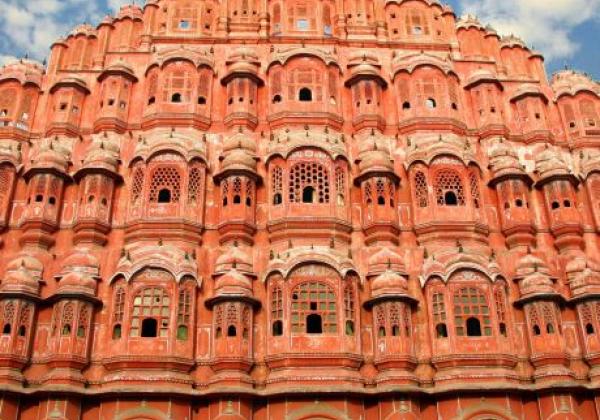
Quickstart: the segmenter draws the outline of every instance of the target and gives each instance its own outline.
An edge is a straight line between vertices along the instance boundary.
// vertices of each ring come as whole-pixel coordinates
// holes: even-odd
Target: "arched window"
[[[182,101],[182,97],[181,93],[173,93],[171,97],[171,102],[174,103],[181,103]]]
[[[584,99],[579,102],[580,111],[585,127],[596,127],[600,125],[600,121],[596,109],[595,105],[593,101],[589,99]]]
[[[554,306],[553,303],[548,302],[544,302],[542,308],[542,313],[544,318],[544,322],[546,325],[546,333],[550,334],[554,334],[556,331],[556,327],[558,327],[558,324]]]
[[[439,292],[435,292],[432,297],[432,310],[434,322],[436,326],[436,338],[443,338],[448,337],[446,322],[446,314],[444,298],[443,294]]]
[[[479,187],[478,178],[474,170],[471,170],[469,174],[469,181],[473,203],[474,208],[480,208],[481,204],[481,199]]]
[[[507,336],[507,331],[506,324],[507,326],[506,311],[506,299],[504,290],[502,287],[498,287],[494,293],[494,297],[499,328],[500,334],[505,337]]]
[[[337,205],[341,206],[345,205],[346,185],[346,181],[344,168],[338,167],[335,170],[336,187],[337,199]]]
[[[155,169],[152,174],[151,178],[149,196],[149,201],[152,203],[178,203],[180,198],[181,184],[181,176],[177,168],[166,166],[162,166]]]
[[[458,173],[450,169],[445,169],[437,172],[434,187],[436,194],[436,200],[438,205],[443,206],[447,206],[458,205],[463,206],[465,205],[464,192],[464,188]]]
[[[377,337],[381,338],[386,336],[386,316],[384,306],[383,308],[381,304],[374,307],[374,315],[376,323],[377,333]]]
[[[193,204],[198,204],[201,198],[203,183],[203,173],[199,165],[195,165],[195,166],[191,168],[189,173],[188,190],[188,203]]]
[[[272,336],[279,336],[283,334],[283,295],[281,287],[277,285],[278,286],[274,286],[271,292],[271,309],[272,331]]]
[[[290,171],[289,190],[290,202],[295,203],[303,202],[306,203],[318,203],[320,204],[329,203],[330,189],[328,171],[323,165],[315,162],[302,162],[295,165]]]
[[[144,174],[142,168],[137,167],[134,171],[132,178],[131,197],[133,203],[137,203],[140,200],[143,188],[144,178]]]
[[[190,323],[192,306],[192,291],[186,288],[181,288],[179,291],[178,300],[177,323],[177,339],[182,340],[187,340]]]
[[[130,334],[131,337],[168,337],[170,308],[170,298],[167,292],[159,287],[147,287],[137,292],[133,299]],[[152,330],[154,335],[147,335],[152,333]]]
[[[61,335],[66,336],[71,334],[74,316],[73,309],[73,305],[69,302],[63,306],[61,322]]]
[[[10,335],[12,330],[12,323],[14,322],[15,314],[15,304],[11,301],[9,301],[4,304],[3,313],[3,327],[2,334],[6,335]]]
[[[283,176],[283,171],[281,167],[277,166],[273,168],[271,176],[271,189],[273,196],[273,204],[278,205],[282,203]]]
[[[192,72],[194,71],[191,64],[183,62],[175,62],[167,66],[166,72],[166,76],[164,80],[164,94],[165,92],[164,102],[181,103],[189,103],[192,96]]]
[[[539,315],[535,306],[531,306],[529,312],[529,316],[533,335],[535,336],[539,336],[541,334],[540,323]]]
[[[299,101],[306,102],[308,102],[312,101],[312,92],[310,89],[305,87],[306,88],[302,88],[299,90],[298,97]]]
[[[86,334],[87,324],[88,326],[89,312],[87,306],[84,305],[80,307],[77,325],[78,323],[77,330],[77,337],[82,338],[84,338]]]
[[[233,204],[239,204],[241,203],[242,183],[241,178],[236,176],[233,180],[233,201],[232,199]]]
[[[454,292],[454,312],[456,332],[458,336],[479,336],[483,335],[488,336],[492,336],[492,331],[490,317],[489,305],[483,291],[476,287],[464,287]]]
[[[291,295],[291,323],[292,333],[337,333],[337,321],[336,298],[333,289],[325,283],[313,281],[302,283],[294,288]]]
[[[122,286],[118,286],[115,291],[114,295],[113,314],[113,339],[117,339],[121,338],[122,334],[122,326],[124,313],[125,299],[125,291]]]
[[[355,313],[355,306],[354,293],[353,289],[352,284],[346,284],[344,288],[344,312],[346,321],[345,326],[345,333],[349,336],[353,336],[355,331],[354,325]]]
[[[415,174],[414,179],[415,196],[416,202],[418,207],[423,208],[428,206],[428,191],[427,182],[425,174],[421,171],[417,171]]]
[[[377,202],[378,205],[384,205],[386,204],[385,191],[384,179],[382,178],[377,178],[375,185],[376,188]]]

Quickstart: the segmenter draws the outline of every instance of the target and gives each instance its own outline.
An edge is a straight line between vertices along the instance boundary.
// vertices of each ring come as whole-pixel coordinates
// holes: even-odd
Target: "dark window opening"
[[[377,201],[378,205],[385,205],[385,198],[383,196],[379,196]]]
[[[43,200],[43,195],[36,195],[35,200],[35,202],[42,202]]]
[[[282,194],[280,193],[275,193],[273,199],[273,203],[274,205],[278,205],[282,203]]]
[[[394,200],[392,199],[390,199],[389,204],[390,202],[390,207],[394,207]]]
[[[233,104],[233,98],[229,98],[228,102],[228,106],[229,105]]]
[[[570,208],[571,206],[571,204],[569,200],[564,200],[563,204],[565,208]]]
[[[171,201],[171,192],[169,189],[163,188],[165,189],[161,189],[158,194],[158,203],[170,203]]]
[[[181,103],[182,101],[182,95],[179,93],[174,93],[171,98],[171,102],[174,103]]]
[[[569,127],[571,128],[575,128],[576,127],[576,123],[572,121],[569,123]]]
[[[81,338],[85,337],[85,328],[83,326],[79,326],[77,330],[77,337],[79,337]]]
[[[456,103],[452,103],[451,106],[451,107],[453,110],[457,110],[458,108],[457,104]]]
[[[122,328],[120,324],[116,324],[113,328],[113,332],[112,337],[114,339],[120,339],[122,335]]]
[[[310,334],[321,334],[322,332],[322,319],[320,315],[318,314],[311,314],[307,316],[306,321],[306,332]]]
[[[101,203],[103,206],[107,206],[107,200],[106,198],[102,198]]]
[[[301,88],[299,92],[299,101],[303,101],[308,102],[312,101],[312,91],[308,88]]]
[[[553,324],[549,323],[548,325],[547,323],[546,330],[549,335],[550,334],[554,334],[555,330]]]
[[[19,327],[18,334],[19,336],[24,337],[26,334],[26,327],[22,325],[22,326]]]
[[[240,204],[241,202],[241,196],[239,195],[234,195],[233,200],[233,204]]]
[[[317,310],[317,302],[310,302],[310,310],[314,310],[313,311]]]
[[[447,191],[444,195],[444,199],[445,205],[452,206],[456,206],[458,203],[457,197],[455,193],[452,191]]]
[[[1,332],[5,335],[7,335],[11,333],[11,324],[7,323],[8,324],[5,324],[3,328],[3,332]]]
[[[247,207],[250,207],[251,205],[251,198],[249,197],[247,197],[245,201]]]
[[[466,319],[467,335],[468,336],[481,336],[482,334],[481,329],[481,325],[479,319],[473,317]]]
[[[410,102],[404,102],[402,105],[402,109],[407,110],[411,108],[411,106]]]
[[[308,186],[303,189],[302,198],[302,202],[305,203],[313,203],[315,200],[316,191],[315,190],[312,186]]]
[[[108,101],[108,105],[111,106],[113,106],[115,102],[115,100],[113,99],[109,99]]]
[[[240,103],[243,102],[243,97],[239,97],[238,99],[238,103],[239,101]]]
[[[59,108],[60,108],[61,111],[63,111],[67,109],[67,103],[61,103]]]
[[[585,327],[586,333],[587,334],[589,335],[594,334],[594,328],[592,324],[591,323],[587,323]]]
[[[537,336],[539,336],[541,333],[540,327],[538,325],[534,325],[533,328],[533,334]]]
[[[49,197],[48,201],[50,205],[55,205],[56,203],[56,198],[54,197]]]
[[[157,320],[153,318],[147,318],[142,321],[141,333],[141,337],[157,337]]]
[[[71,331],[71,325],[69,324],[65,324],[62,329],[62,334],[63,336],[70,335]]]
[[[516,206],[519,207],[523,207],[523,201],[521,199],[517,199],[515,202]]]
[[[222,332],[221,327],[218,327],[216,330],[216,338],[221,338],[222,336]]]
[[[282,102],[282,98],[281,95],[277,94],[278,95],[274,95],[272,99],[272,103],[278,103]]]
[[[206,103],[206,98],[202,96],[201,96],[199,97],[198,98],[197,104],[198,103],[200,105],[205,105]]]
[[[345,332],[347,336],[354,336],[354,322],[351,320],[347,320],[345,326]]]
[[[504,208],[507,209],[511,208],[510,207],[510,203],[509,202],[505,202],[504,204]]]
[[[148,105],[151,105],[155,104],[156,100],[157,99],[153,96],[149,98],[148,101]]]
[[[228,205],[228,201],[227,197],[224,197],[222,201],[224,207]]]
[[[386,336],[386,332],[384,327],[382,325],[380,328],[379,326],[378,333],[378,337],[384,337]]]
[[[272,325],[272,335],[275,336],[282,336],[283,334],[283,322],[280,320],[276,320],[278,321],[274,321]]]
[[[436,325],[436,334],[437,338],[446,338],[448,337],[448,333],[446,324],[442,323],[440,323]]]
[[[394,325],[392,328],[392,336],[400,336],[400,327],[398,325]]]
[[[187,340],[188,336],[188,327],[184,325],[179,325],[177,329],[177,339],[182,340]]]
[[[227,336],[230,337],[234,337],[237,335],[237,331],[235,326],[233,325],[229,325],[227,331]]]
[[[507,331],[506,324],[504,323],[500,323],[499,326],[499,331],[502,336],[506,337],[507,335]]]
[[[559,202],[555,201],[553,203],[552,201],[551,208],[554,209],[558,209],[560,206]]]
[[[88,198],[88,203],[93,203],[95,198],[93,195],[90,195]]]

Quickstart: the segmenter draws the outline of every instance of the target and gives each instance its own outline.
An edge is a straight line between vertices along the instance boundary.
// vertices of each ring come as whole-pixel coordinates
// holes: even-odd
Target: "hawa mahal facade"
[[[600,86],[585,75],[565,69],[547,81],[542,56],[514,37],[501,37],[472,17],[457,19],[450,8],[432,0],[227,0],[148,0],[144,6],[127,6],[95,27],[83,24],[53,44],[47,67],[23,58],[0,69],[0,418],[90,420],[307,419],[461,419],[468,420],[599,419],[600,400]]]

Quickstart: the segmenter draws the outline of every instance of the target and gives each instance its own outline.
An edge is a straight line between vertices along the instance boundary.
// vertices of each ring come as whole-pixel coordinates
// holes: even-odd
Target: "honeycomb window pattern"
[[[157,203],[159,198],[159,192],[167,188],[170,192],[170,202],[174,203],[178,203],[180,198],[181,182],[181,177],[179,172],[176,168],[163,166],[156,169],[152,175],[150,187],[149,200],[152,203]]]
[[[320,315],[322,323],[322,332],[332,334],[337,332],[337,318],[336,297],[332,287],[322,282],[311,281],[302,283],[294,288],[291,295],[291,321],[292,333],[304,333],[307,329],[307,318],[311,315]]]
[[[157,321],[159,337],[168,337],[169,328],[170,298],[168,293],[161,288],[157,287],[149,287],[141,290],[136,294],[133,300],[130,335],[132,337],[139,337],[140,335],[142,321],[146,318],[152,318]]]
[[[483,291],[475,287],[464,287],[454,292],[454,315],[456,332],[458,336],[462,336],[469,335],[467,331],[467,319],[474,318],[478,319],[482,327],[481,330],[482,335],[488,336],[492,336],[492,331],[489,305]]]
[[[291,203],[301,203],[304,189],[309,186],[313,188],[316,192],[316,202],[320,204],[329,203],[330,197],[329,175],[327,169],[321,164],[314,162],[302,162],[295,165],[290,172],[289,189],[289,198]]]
[[[455,205],[465,206],[464,188],[459,175],[453,170],[448,169],[439,171],[436,175],[435,186],[437,204],[441,206],[453,204],[449,199],[451,193],[455,201]]]
[[[202,173],[199,167],[193,167],[190,171],[189,175],[188,190],[188,202],[193,204],[197,204],[199,200],[202,187]]]

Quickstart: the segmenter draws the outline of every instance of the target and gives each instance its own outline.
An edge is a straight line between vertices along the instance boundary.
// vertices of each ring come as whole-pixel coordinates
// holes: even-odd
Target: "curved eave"
[[[345,87],[349,87],[359,81],[364,80],[373,80],[380,85],[382,89],[386,89],[388,84],[387,82],[381,75],[369,73],[357,73],[348,78],[344,84]]]
[[[223,302],[241,301],[242,302],[248,303],[254,307],[255,309],[259,309],[261,306],[261,302],[254,298],[249,296],[236,294],[231,294],[229,295],[221,295],[210,298],[205,301],[205,305],[209,310],[216,304]]]
[[[551,175],[540,179],[534,184],[535,188],[539,189],[550,182],[557,180],[567,180],[576,188],[580,182],[576,176],[572,174],[554,174],[556,175]]]
[[[369,309],[376,304],[391,301],[401,301],[409,303],[412,306],[416,306],[420,303],[418,300],[407,294],[384,294],[379,296],[373,297],[363,303],[364,309]]]
[[[232,80],[236,78],[245,78],[249,79],[253,81],[260,87],[264,86],[264,80],[260,76],[255,73],[248,71],[232,71],[224,76],[221,80],[221,84],[224,86]]]
[[[528,187],[532,186],[534,182],[530,175],[524,172],[520,173],[510,173],[504,174],[497,176],[491,178],[487,185],[493,188],[499,183],[506,180],[515,179],[519,179],[525,182]]]

